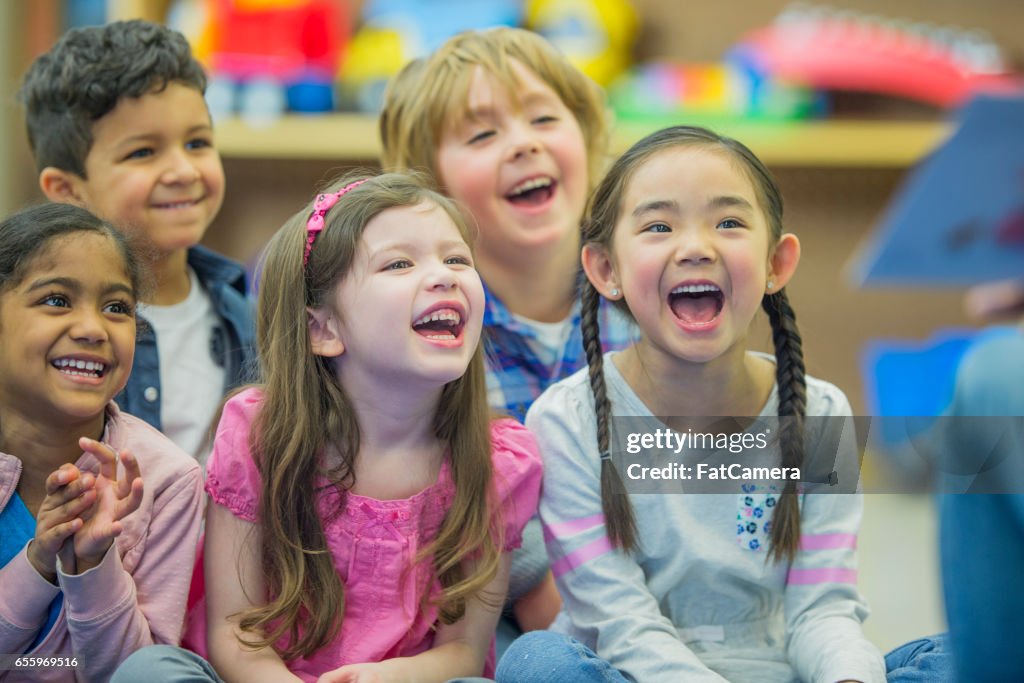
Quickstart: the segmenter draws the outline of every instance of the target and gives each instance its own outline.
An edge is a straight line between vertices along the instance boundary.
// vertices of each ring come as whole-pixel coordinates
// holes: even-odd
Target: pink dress
[[[340,495],[324,481],[318,505],[329,548],[345,589],[345,611],[340,638],[312,655],[288,662],[289,669],[305,681],[314,681],[322,674],[346,664],[380,661],[396,657],[417,655],[431,648],[438,611],[436,606],[422,604],[425,591],[436,597],[440,590],[438,580],[428,581],[429,563],[421,563],[414,571],[403,573],[420,549],[434,540],[454,495],[448,463],[444,461],[436,483],[407,499],[379,500],[350,493],[344,507]],[[248,389],[227,401],[208,464],[206,490],[217,504],[227,507],[235,516],[256,524],[261,479],[248,448],[249,431],[263,398],[259,389]],[[509,418],[492,422],[491,433],[495,491],[504,530],[504,551],[510,551],[520,546],[523,526],[536,510],[542,473],[541,461],[533,437],[523,426]],[[205,657],[205,610],[198,604],[191,614],[186,643]]]

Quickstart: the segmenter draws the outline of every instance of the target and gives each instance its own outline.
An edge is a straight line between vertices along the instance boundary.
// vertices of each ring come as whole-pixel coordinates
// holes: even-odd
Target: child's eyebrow
[[[640,218],[649,213],[670,212],[678,214],[682,211],[677,201],[671,200],[663,200],[659,199],[644,202],[636,206],[632,212],[633,218]],[[737,208],[752,211],[753,207],[751,203],[743,197],[734,195],[715,196],[706,203],[707,209],[712,210],[726,208]]]
[[[522,106],[526,107],[537,104],[551,104],[561,99],[558,96],[543,90],[535,89],[533,90],[528,90],[517,95],[518,100]]]
[[[29,286],[28,291],[32,292],[37,290],[49,288],[57,286],[76,293],[80,292],[83,288],[81,282],[76,279],[63,277],[54,277],[37,280]],[[124,293],[134,298],[136,292],[129,286],[120,282],[113,282],[105,285],[100,293],[103,295],[108,295],[115,292]]]
[[[733,195],[726,195],[713,198],[708,203],[708,208],[731,208],[735,207],[740,209],[753,210],[753,207],[749,201],[742,197]]]
[[[400,242],[396,241],[383,244],[374,249],[373,255],[377,255],[393,251],[417,251],[420,247],[409,242]],[[468,249],[466,242],[462,240],[444,240],[436,244],[443,250],[462,248]]]
[[[440,243],[440,247],[445,250],[453,250],[462,249],[469,250],[468,244],[463,240],[447,240]]]
[[[668,211],[679,214],[680,210],[679,204],[674,200],[651,200],[653,201],[644,202],[636,206],[632,212],[632,217],[639,218],[649,213],[654,213]]]
[[[546,105],[555,104],[558,98],[550,93],[535,89],[522,92],[516,92],[510,93],[516,106],[523,109],[538,105]],[[472,121],[489,119],[497,116],[495,107],[488,104],[466,108],[465,119]]]
[[[162,138],[165,134],[158,132],[142,132],[122,139],[118,142],[123,145],[128,145]],[[193,126],[184,131],[187,137],[199,133],[209,133],[213,131],[212,125],[204,123]]]
[[[69,290],[76,291],[81,290],[81,285],[79,281],[71,278],[59,277],[54,277],[37,280],[28,287],[28,291],[31,292],[41,289],[49,288],[55,286],[62,287]]]
[[[481,105],[479,106],[467,108],[463,118],[465,122],[473,122],[490,119],[495,116],[495,108],[489,105]]]
[[[136,293],[130,286],[119,282],[111,283],[105,286],[101,293],[103,295],[108,295],[116,292],[125,294],[131,297],[135,297]]]

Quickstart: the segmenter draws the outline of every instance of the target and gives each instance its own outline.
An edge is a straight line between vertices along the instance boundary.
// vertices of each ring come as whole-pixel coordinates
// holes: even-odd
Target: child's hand
[[[321,675],[317,680],[317,683],[386,683],[401,680],[387,675],[387,661],[378,663],[367,663],[347,665]]]
[[[83,473],[73,464],[64,464],[48,476],[45,483],[46,496],[40,505],[36,518],[37,522],[35,535],[27,550],[27,556],[34,569],[51,583],[56,583],[56,558],[66,540],[82,528],[83,522],[81,515],[91,508],[96,499],[95,485],[96,479],[90,472]]]
[[[82,515],[83,524],[74,534],[74,551],[76,559],[76,572],[80,573],[99,564],[113,541],[124,529],[119,521],[139,508],[143,493],[143,484],[137,460],[125,449],[119,455],[125,471],[122,480],[117,479],[118,455],[109,445],[84,437],[78,443],[84,451],[91,453],[99,460],[100,470],[94,485],[96,496],[95,504]]]

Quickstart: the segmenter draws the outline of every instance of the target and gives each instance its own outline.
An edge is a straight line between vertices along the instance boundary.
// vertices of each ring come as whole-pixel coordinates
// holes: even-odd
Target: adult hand
[[[964,306],[967,313],[970,317],[986,322],[993,322],[997,320],[1011,318],[1020,319],[1024,314],[1024,279],[998,281],[976,286],[969,289],[965,295]]]

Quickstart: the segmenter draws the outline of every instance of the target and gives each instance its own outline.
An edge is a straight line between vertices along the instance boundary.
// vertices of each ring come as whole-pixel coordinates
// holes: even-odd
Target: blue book
[[[880,225],[847,266],[855,286],[914,286],[959,287],[1003,279],[1024,277],[1024,96],[985,96],[973,98],[959,113],[959,125],[949,140],[916,167],[888,206]]]

